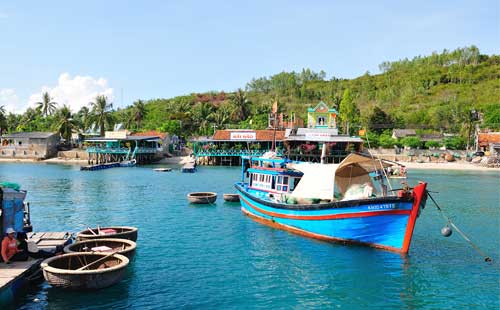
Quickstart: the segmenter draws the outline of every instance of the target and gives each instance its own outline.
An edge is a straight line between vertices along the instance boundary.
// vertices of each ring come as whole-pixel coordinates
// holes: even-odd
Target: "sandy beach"
[[[451,162],[429,163],[405,162],[398,162],[410,169],[440,170],[456,170],[479,171],[493,171],[500,172],[500,168],[490,168],[482,166],[478,164],[474,164],[467,162]],[[66,164],[71,164],[84,165],[88,164],[87,160],[76,159],[60,158],[57,157],[44,160],[26,159],[22,159],[0,158],[0,163],[4,162],[15,163],[17,162],[22,163],[43,163]],[[164,158],[155,164],[164,164],[181,165],[191,160],[189,156],[181,156],[177,157]]]
[[[67,164],[76,164],[80,165],[89,163],[86,161],[88,160],[75,159],[61,158],[55,157],[57,158],[52,158],[44,160],[31,159],[7,158],[0,158],[0,163],[4,162],[7,163],[46,163]]]
[[[423,169],[432,170],[436,169],[437,170],[463,170],[486,171],[495,171],[500,172],[500,168],[491,168],[482,166],[477,164],[473,164],[468,162],[453,162],[431,163],[404,162],[398,162],[405,166],[409,169]]]

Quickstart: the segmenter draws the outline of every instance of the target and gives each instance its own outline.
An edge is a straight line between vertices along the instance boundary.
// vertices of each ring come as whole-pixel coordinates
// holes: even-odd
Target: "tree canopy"
[[[427,131],[438,131],[456,134],[462,139],[466,139],[472,123],[477,123],[482,127],[500,131],[500,55],[483,55],[475,45],[451,51],[447,50],[429,55],[381,63],[379,74],[366,73],[354,79],[328,78],[324,71],[317,72],[306,68],[298,72],[281,72],[274,75],[254,78],[244,86],[231,93],[219,92],[194,93],[167,99],[162,98],[147,100],[141,99],[128,106],[115,110],[105,97],[99,95],[93,103],[73,115],[80,130],[88,129],[92,124],[97,124],[102,134],[116,122],[126,124],[128,128],[139,131],[152,130],[169,130],[185,136],[212,134],[214,128],[243,128],[262,129],[268,126],[267,118],[273,102],[279,100],[279,112],[284,114],[285,121],[293,114],[305,120],[307,108],[315,106],[320,100],[339,110],[339,124],[342,132],[347,133],[347,124],[352,134],[357,134],[356,129],[363,127],[380,134],[391,128],[409,128]],[[0,113],[0,127],[8,131],[54,130],[55,104],[48,94],[40,108],[41,114],[31,107],[21,115]],[[394,143],[385,135],[379,142],[385,145]],[[478,119],[471,120],[471,110],[479,111]]]

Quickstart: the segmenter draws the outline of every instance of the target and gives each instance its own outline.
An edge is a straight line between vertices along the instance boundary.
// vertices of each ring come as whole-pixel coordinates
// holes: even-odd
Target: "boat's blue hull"
[[[407,254],[409,248],[415,222],[421,206],[421,202],[425,189],[425,184],[418,185],[419,196],[414,193],[409,196],[400,198],[392,197],[385,199],[369,199],[338,203],[298,206],[274,203],[258,197],[247,190],[244,184],[238,183],[236,187],[239,193],[243,212],[268,225],[288,230],[311,237],[327,240],[362,244]]]

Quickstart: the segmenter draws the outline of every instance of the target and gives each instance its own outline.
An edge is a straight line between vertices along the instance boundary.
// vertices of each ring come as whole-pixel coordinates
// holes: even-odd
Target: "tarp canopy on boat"
[[[305,163],[293,163],[286,166],[300,171],[304,173],[300,181],[290,196],[296,198],[307,198],[328,199],[332,199],[334,195],[334,180],[333,176],[339,164],[327,164]]]
[[[336,185],[341,195],[344,195],[351,185],[355,185],[368,184],[373,187],[373,183],[369,174],[375,171],[381,170],[392,165],[391,163],[364,155],[354,153],[349,155],[339,164],[292,163],[287,165],[290,168],[298,170],[304,174],[296,187],[290,197],[299,198],[333,199]]]

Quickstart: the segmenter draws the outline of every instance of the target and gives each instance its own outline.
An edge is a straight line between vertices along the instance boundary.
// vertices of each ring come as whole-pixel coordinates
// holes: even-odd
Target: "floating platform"
[[[49,252],[62,251],[65,246],[71,243],[72,234],[69,232],[31,232],[27,234],[28,238],[27,242],[34,242],[37,246],[39,250],[43,250]]]
[[[2,309],[14,301],[14,299],[19,297],[25,294],[30,283],[41,277],[40,268],[40,263],[44,260],[31,258],[27,261],[15,262],[9,263],[11,264],[0,263],[0,309]],[[71,242],[72,234],[68,232],[31,232],[27,234],[28,238],[27,242],[33,242],[37,245],[38,249],[53,253],[64,248],[64,246]]]
[[[80,167],[80,170],[85,171],[93,171],[107,169],[111,168],[120,167],[120,162],[114,162],[110,163],[106,163],[93,165],[84,166]]]
[[[169,168],[156,168],[152,170],[155,170],[153,171],[160,172],[169,172],[173,169]]]
[[[17,262],[13,262],[9,264],[0,263],[0,308],[3,309],[11,303],[17,298],[25,294],[32,279],[35,278],[40,269],[40,264],[43,259],[31,259],[27,261]]]

